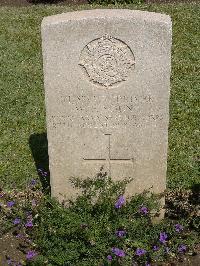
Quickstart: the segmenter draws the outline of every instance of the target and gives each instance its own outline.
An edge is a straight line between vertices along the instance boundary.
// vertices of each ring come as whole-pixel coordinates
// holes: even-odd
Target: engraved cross
[[[87,163],[94,162],[100,163],[103,162],[107,162],[108,164],[109,173],[108,173],[110,177],[111,175],[111,164],[114,163],[131,163],[132,165],[133,161],[133,158],[124,158],[116,159],[111,157],[111,134],[105,134],[103,135],[107,136],[108,141],[107,144],[106,151],[107,149],[107,154],[106,158],[97,159],[83,158],[85,162],[89,162]]]

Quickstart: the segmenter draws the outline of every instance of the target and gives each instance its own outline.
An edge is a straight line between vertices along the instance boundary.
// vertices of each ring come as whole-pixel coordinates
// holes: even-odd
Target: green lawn
[[[21,187],[31,178],[37,178],[37,173],[30,146],[35,146],[35,152],[38,161],[42,160],[42,164],[45,163],[45,158],[46,144],[43,140],[46,131],[42,63],[41,46],[40,25],[43,17],[64,12],[80,9],[90,9],[96,6],[87,6],[78,7],[46,6],[41,6],[18,8],[0,8],[0,115],[0,184],[6,187],[10,187],[14,185]],[[175,5],[132,5],[126,6],[126,8],[137,9],[160,12],[168,14],[172,17],[173,23],[173,40],[172,63],[171,90],[170,113],[169,144],[168,175],[168,188],[181,187],[187,188],[200,183],[200,178],[198,175],[198,167],[199,159],[198,155],[200,112],[198,104],[199,90],[198,65],[200,57],[200,40],[199,36],[200,22],[200,4],[179,4]],[[39,140],[40,144],[35,145]]]

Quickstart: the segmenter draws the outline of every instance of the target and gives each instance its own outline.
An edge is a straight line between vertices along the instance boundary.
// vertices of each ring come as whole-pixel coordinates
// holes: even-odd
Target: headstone
[[[70,177],[86,178],[95,176],[102,168],[115,180],[132,177],[133,181],[127,187],[127,194],[139,193],[150,188],[157,193],[162,192],[166,186],[166,178],[169,110],[171,39],[171,21],[169,16],[162,14],[148,12],[127,10],[100,10],[76,11],[44,18],[42,25],[42,36],[43,52],[45,95],[47,118],[47,129],[52,195],[60,200],[75,197],[76,193],[71,184]]]

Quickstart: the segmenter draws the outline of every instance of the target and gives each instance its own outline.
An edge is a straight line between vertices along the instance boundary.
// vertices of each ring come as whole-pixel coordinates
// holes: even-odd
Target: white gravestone
[[[132,177],[133,181],[128,185],[127,190],[129,195],[151,188],[156,193],[162,192],[166,186],[166,178],[169,110],[170,75],[171,41],[171,21],[169,16],[162,14],[139,11],[137,10],[95,10],[71,12],[45,18],[42,23],[42,37],[44,72],[45,94],[47,121],[47,129],[52,195],[61,201],[65,197],[70,199],[77,194],[69,181],[71,177],[78,177],[83,178],[95,176],[102,168],[115,180]]]

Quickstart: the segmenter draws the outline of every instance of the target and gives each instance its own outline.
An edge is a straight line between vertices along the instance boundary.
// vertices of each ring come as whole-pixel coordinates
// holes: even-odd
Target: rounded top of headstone
[[[159,13],[143,11],[138,10],[120,9],[94,9],[90,10],[86,10],[69,12],[51,16],[45,17],[42,22],[42,26],[48,25],[51,24],[57,24],[69,21],[75,21],[93,19],[105,19],[110,18],[108,19],[116,18],[121,19],[119,18],[128,19],[136,19],[136,20],[140,19],[144,21],[151,22],[169,24],[170,24],[171,27],[171,19],[169,15]]]

